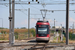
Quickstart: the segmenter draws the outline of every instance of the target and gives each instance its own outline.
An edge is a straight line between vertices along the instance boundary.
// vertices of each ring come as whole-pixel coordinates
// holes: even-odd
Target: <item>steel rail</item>
[[[35,44],[26,44],[28,45],[24,44],[26,45],[13,46],[13,47],[17,47],[24,46],[25,47],[26,46],[30,46],[30,48],[24,48],[24,50],[26,49],[27,50],[35,50],[39,49],[44,50],[53,48],[60,47],[66,47],[71,46],[75,46],[73,43],[73,45],[71,44],[72,45],[67,45],[64,43],[50,43],[52,44],[48,43],[44,44],[39,43],[41,44],[37,43]]]
[[[46,44],[45,44],[42,50],[45,50],[48,43]]]
[[[48,43],[42,44],[37,43],[37,44],[34,45],[30,48],[27,50],[31,50],[40,49],[45,50],[47,45],[48,45]],[[37,46],[39,46],[44,46],[41,48]]]
[[[50,48],[61,47],[66,47],[71,46],[75,46],[75,45],[68,45],[64,44],[66,45],[59,45],[51,46],[47,46],[44,48]],[[36,48],[32,48],[32,50],[37,49],[42,49],[44,47],[38,47]]]
[[[42,47],[37,47],[31,48],[31,50],[40,49],[45,50],[47,48],[51,48],[60,47],[64,47],[64,45],[55,45],[51,46],[53,45],[49,46],[46,45]]]
[[[25,46],[32,46],[31,48],[33,48],[33,46],[39,46],[43,45],[45,44],[39,44],[35,43],[37,44],[29,44],[17,45],[13,45],[13,47]],[[61,45],[59,44],[65,45],[65,43],[47,43],[47,45]]]

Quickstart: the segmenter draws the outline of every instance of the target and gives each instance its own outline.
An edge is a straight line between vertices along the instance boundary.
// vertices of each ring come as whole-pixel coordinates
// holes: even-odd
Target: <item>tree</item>
[[[15,34],[15,39],[18,39],[18,32],[15,32],[14,36]]]
[[[31,29],[35,29],[33,26]]]
[[[55,26],[52,26],[52,28],[55,28]]]
[[[19,29],[26,29],[26,27],[22,27]]]
[[[34,38],[36,34],[34,30],[31,30],[31,33],[33,34]]]

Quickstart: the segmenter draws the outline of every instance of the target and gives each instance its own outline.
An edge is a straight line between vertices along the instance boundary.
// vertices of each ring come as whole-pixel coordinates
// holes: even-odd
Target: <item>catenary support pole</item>
[[[15,0],[12,0],[12,46],[14,43],[14,16],[15,12],[14,14],[15,4]]]
[[[55,18],[54,21],[54,38],[55,36],[55,31],[56,33],[55,24]]]
[[[61,23],[61,41],[63,41],[63,28]]]
[[[30,30],[29,32],[30,24],[30,8],[28,8],[28,39],[30,36]]]
[[[12,20],[11,13],[11,0],[9,0],[9,44],[10,46],[12,41],[11,36],[11,18]]]
[[[2,35],[3,33],[3,18],[0,18],[2,21]]]
[[[73,34],[74,32],[74,21],[73,23]]]
[[[55,27],[55,18],[54,20],[54,29]]]
[[[69,43],[69,0],[66,0],[66,45],[70,44]]]
[[[0,18],[2,21],[2,34],[3,32],[3,18]]]

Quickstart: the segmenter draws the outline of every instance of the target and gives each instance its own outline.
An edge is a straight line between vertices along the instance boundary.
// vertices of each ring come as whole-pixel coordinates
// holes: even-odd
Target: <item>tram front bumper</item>
[[[38,41],[43,41],[41,40],[48,41],[49,39],[49,37],[36,37],[37,42]]]

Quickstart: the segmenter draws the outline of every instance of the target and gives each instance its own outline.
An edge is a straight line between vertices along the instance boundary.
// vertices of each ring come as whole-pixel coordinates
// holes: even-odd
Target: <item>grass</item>
[[[14,36],[15,36],[15,38],[17,40],[17,39],[25,39],[28,38],[28,29],[14,29]],[[6,34],[0,34],[0,40],[9,40],[9,29],[3,29],[3,31],[5,31],[6,32]],[[33,32],[34,31],[34,34],[35,34],[35,30],[34,29],[30,29],[30,37],[33,37],[34,36],[35,37],[31,32],[31,31]],[[0,29],[0,33],[2,31],[2,29]],[[33,30],[33,31],[32,30]]]
[[[28,37],[28,33],[20,33],[16,34],[13,35],[15,35],[15,39],[18,40],[27,39]],[[9,34],[0,34],[0,40],[9,40]],[[30,33],[30,37],[33,37],[33,35],[34,34]]]
[[[63,36],[63,40],[62,42],[59,35],[58,40],[57,42],[57,37],[54,37],[54,40],[50,43],[65,43],[66,38],[64,37]]]
[[[23,33],[29,32],[28,31],[28,29],[14,29],[14,32]],[[8,34],[9,33],[9,29],[3,29],[4,32],[5,30]],[[30,31],[33,30],[35,29],[30,29]],[[0,29],[0,31],[1,33],[2,29]]]

